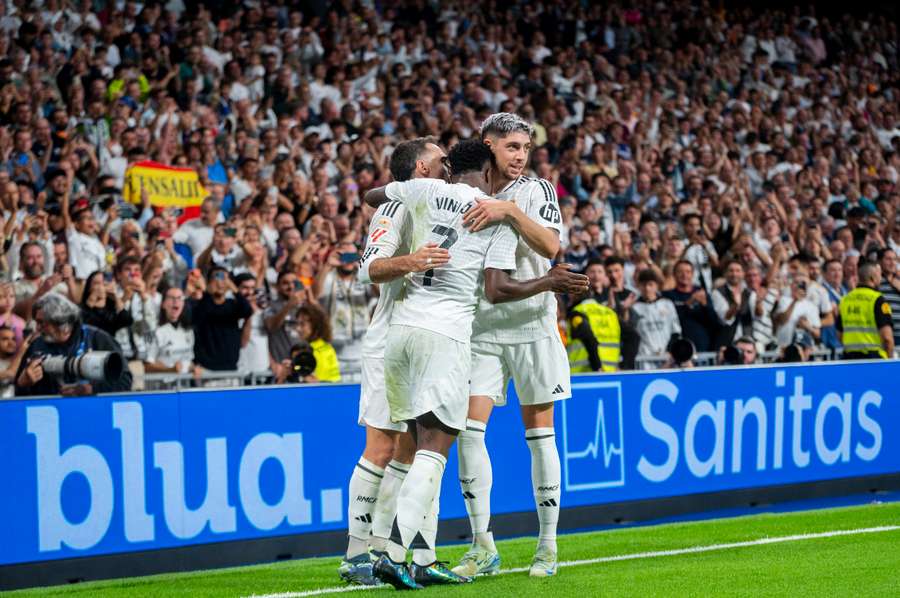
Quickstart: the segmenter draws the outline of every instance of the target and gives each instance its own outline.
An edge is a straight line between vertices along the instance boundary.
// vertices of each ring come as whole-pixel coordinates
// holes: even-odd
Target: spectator
[[[686,260],[682,260],[676,263],[674,270],[675,288],[662,292],[663,296],[671,301],[676,307],[683,336],[692,342],[697,352],[708,352],[713,350],[718,327],[718,319],[708,294],[702,287],[694,284],[694,268],[692,263]]]
[[[133,319],[131,312],[124,307],[122,299],[116,292],[116,286],[110,273],[94,272],[87,277],[84,284],[84,291],[81,303],[82,319],[84,323],[100,329],[113,336],[121,329],[132,325]]]
[[[160,308],[158,324],[149,345],[145,369],[149,373],[167,372],[184,373],[194,371],[194,351],[195,341],[194,332],[190,324],[184,293],[179,287],[169,287],[164,290],[162,303]]]
[[[597,300],[614,310],[619,318],[621,338],[622,369],[630,370],[634,369],[640,341],[640,337],[632,322],[632,307],[638,299],[637,295],[625,286],[624,260],[617,256],[610,256],[604,261],[609,287],[603,291]]]
[[[241,348],[238,363],[238,369],[245,374],[266,374],[273,371],[278,378],[280,365],[271,357],[269,346],[269,337],[264,324],[264,308],[268,306],[268,301],[264,290],[258,288],[256,280],[252,274],[244,273],[236,276],[234,282],[240,295],[247,301],[253,312],[251,316],[240,323],[241,329]]]
[[[782,295],[773,318],[776,328],[776,337],[779,347],[784,348],[794,343],[798,332],[806,332],[814,339],[818,339],[820,335],[821,322],[819,316],[819,308],[807,299],[808,280],[805,274],[799,274],[790,285],[789,292]]]
[[[207,290],[201,294],[200,298],[192,300],[190,304],[195,340],[194,350],[196,363],[208,371],[236,371],[241,347],[241,329],[239,322],[253,315],[253,310],[244,297],[239,294],[226,269],[214,266],[210,270],[206,280]],[[229,292],[234,296],[228,297]]]
[[[822,286],[826,289],[833,307],[833,316],[836,320],[839,315],[839,306],[841,301],[848,291],[843,282],[843,269],[840,260],[836,259],[830,259],[825,262]],[[840,342],[838,338],[836,326],[833,324],[830,326],[822,326],[822,341],[824,346],[831,349],[840,348]]]
[[[283,271],[278,277],[276,287],[277,297],[267,308],[264,315],[265,327],[268,333],[269,348],[273,359],[280,363],[290,357],[291,349],[300,339],[297,329],[297,314],[299,309],[311,296],[311,292],[306,289],[295,273],[288,271]]]
[[[331,329],[333,333],[333,344],[345,374],[361,372],[362,338],[369,324],[368,289],[357,280],[355,275],[359,265],[359,255],[356,247],[352,243],[344,242],[337,245],[319,271],[315,285],[315,294],[329,317]]]
[[[878,251],[878,261],[881,267],[882,279],[876,290],[881,293],[881,295],[890,307],[893,320],[892,326],[894,333],[894,347],[898,346],[898,341],[900,341],[900,273],[898,273],[898,263],[897,254],[891,249],[886,248]]]
[[[135,257],[125,257],[116,264],[115,273],[118,288],[117,293],[124,308],[131,316],[131,324],[116,331],[116,339],[132,367],[137,367],[147,359],[148,346],[158,322],[159,306],[153,299],[147,285],[142,277],[140,261]]]
[[[0,399],[11,398],[15,397],[15,380],[22,358],[32,339],[30,338],[17,343],[14,329],[5,325],[0,325]]]
[[[42,366],[43,356],[77,356],[89,351],[110,351],[121,354],[121,350],[113,338],[104,331],[81,323],[79,307],[60,294],[50,292],[36,302],[34,319],[40,336],[28,347],[16,376],[16,396],[25,396],[61,394],[65,396],[87,395],[106,392],[123,392],[131,389],[132,376],[125,367],[118,379],[88,382],[65,379],[60,380],[45,373]]]
[[[754,313],[756,306],[756,294],[748,288],[744,279],[744,269],[740,262],[732,261],[725,267],[725,284],[713,292],[713,306],[719,318],[720,330],[717,347],[732,345],[734,340],[743,336],[752,336],[753,328]]]
[[[676,308],[672,301],[661,296],[659,291],[662,281],[658,274],[650,268],[640,272],[637,279],[641,296],[631,309],[634,317],[633,324],[640,338],[638,357],[659,359],[665,363],[667,350],[670,341],[674,335],[681,335],[681,328]],[[652,361],[645,361],[643,369],[652,369],[660,365]]]
[[[215,199],[208,197],[202,203],[200,209],[200,217],[185,221],[173,235],[174,242],[187,245],[195,259],[205,250],[209,247],[213,239],[214,228],[220,217],[219,207]]]
[[[319,307],[307,303],[298,310],[298,327],[300,335],[309,345],[316,360],[316,367],[314,373],[306,378],[305,382],[337,382],[341,381],[341,375],[338,357],[334,347],[330,344],[331,338],[330,324],[326,315]]]

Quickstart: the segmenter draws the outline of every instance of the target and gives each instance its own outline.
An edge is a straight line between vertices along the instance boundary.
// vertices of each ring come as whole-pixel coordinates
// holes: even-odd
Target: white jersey
[[[659,298],[655,301],[649,302],[641,299],[632,306],[633,319],[632,323],[641,338],[637,356],[657,356],[665,354],[672,336],[682,332],[676,307],[672,301],[666,298]]]
[[[481,292],[472,338],[473,342],[512,344],[533,342],[557,334],[557,307],[554,293],[545,292],[522,300],[494,305],[488,302]],[[518,178],[496,195],[498,199],[514,201],[527,216],[542,226],[552,229],[559,233],[561,229],[561,219],[555,188],[546,180],[523,177]],[[549,271],[551,261],[531,249],[525,241],[520,238],[515,253],[516,270],[514,278],[523,281],[541,277]]]
[[[406,207],[398,201],[388,201],[379,206],[370,222],[367,244],[362,256],[358,277],[363,284],[373,284],[368,272],[371,262],[379,258],[388,258],[398,254],[403,255],[408,253],[409,232]],[[362,350],[364,357],[383,358],[387,334],[395,302],[399,300],[406,280],[402,277],[379,285],[380,294],[368,328],[364,337]]]
[[[172,367],[177,363],[181,363],[183,367],[182,371],[187,371],[194,358],[194,333],[191,328],[177,327],[170,323],[166,323],[156,329],[148,351],[148,361],[161,363],[167,367]]]
[[[483,194],[480,190],[465,184],[448,184],[436,179],[415,179],[407,181],[391,183],[384,189],[388,199],[400,201],[406,205],[410,224],[410,248],[415,250],[430,242],[436,243],[450,251],[450,262],[445,266],[407,277],[402,301],[395,305],[391,323],[429,330],[461,342],[469,343],[480,289],[483,284],[483,272],[485,268],[515,270],[515,249],[518,236],[510,226],[504,224],[474,232],[462,225],[463,216]]]

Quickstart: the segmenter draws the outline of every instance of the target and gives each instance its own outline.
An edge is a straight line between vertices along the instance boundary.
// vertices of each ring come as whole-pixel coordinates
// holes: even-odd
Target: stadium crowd
[[[415,1],[390,3],[378,11],[367,1],[334,3],[318,14],[277,0],[220,3],[44,0],[0,2],[0,194],[3,240],[0,274],[0,379],[8,387],[30,388],[28,340],[55,323],[42,316],[42,298],[62,295],[80,308],[82,320],[115,338],[135,373],[233,371],[290,378],[292,353],[311,351],[318,365],[303,381],[336,381],[360,370],[360,347],[377,289],[355,280],[372,210],[359,200],[366,191],[389,180],[387,162],[397,142],[430,135],[445,149],[477,134],[484,118],[498,110],[519,113],[536,127],[529,173],[555,185],[564,230],[558,259],[591,277],[590,298],[614,310],[621,326],[622,368],[664,364],[672,336],[689,339],[697,352],[737,350],[746,363],[772,349],[807,357],[812,348],[839,349],[836,316],[840,299],[857,285],[860,262],[880,263],[882,295],[900,319],[900,277],[897,270],[900,149],[897,22],[879,15],[822,17],[812,7],[775,11],[713,8],[707,1],[596,3],[531,1],[496,4]],[[129,166],[144,160],[195,168],[208,194],[196,217],[179,209],[127,203],[121,193]],[[561,334],[572,333],[571,311],[584,297],[560,297]]]

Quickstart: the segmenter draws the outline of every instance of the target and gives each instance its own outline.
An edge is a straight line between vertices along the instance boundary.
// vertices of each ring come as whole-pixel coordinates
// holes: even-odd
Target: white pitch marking
[[[636,553],[562,562],[558,563],[558,567],[571,567],[612,562],[701,553],[755,546],[852,535],[897,531],[900,530],[900,525],[873,527],[823,532],[774,537],[767,537],[756,540],[656,551]],[[248,598],[301,598],[329,594],[391,588],[386,586],[376,588],[364,586],[340,586],[300,592],[290,592],[252,596]],[[530,567],[520,567],[500,570],[499,575],[527,572]]]

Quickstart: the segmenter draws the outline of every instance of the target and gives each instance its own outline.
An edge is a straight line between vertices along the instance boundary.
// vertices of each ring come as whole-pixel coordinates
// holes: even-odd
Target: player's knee
[[[523,405],[521,409],[523,422],[526,430],[534,428],[554,428],[554,414],[553,403],[547,403],[536,405]]]
[[[393,452],[393,460],[403,463],[408,464],[412,463],[416,450],[416,444],[411,434],[398,434],[395,440]]]
[[[384,468],[392,458],[394,450],[394,441],[392,437],[386,434],[368,434],[367,441],[363,456],[366,459],[379,467]]]

